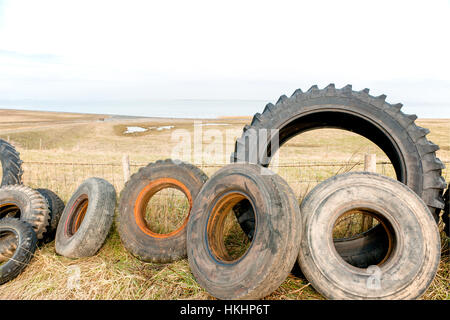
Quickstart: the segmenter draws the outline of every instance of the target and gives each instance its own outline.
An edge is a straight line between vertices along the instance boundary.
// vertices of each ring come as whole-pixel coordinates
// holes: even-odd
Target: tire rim
[[[140,229],[142,231],[149,236],[157,238],[168,238],[176,235],[182,232],[186,228],[193,204],[192,196],[188,188],[181,182],[172,178],[161,178],[152,181],[141,190],[135,202],[134,209],[134,215],[136,223]],[[189,203],[189,208],[188,213],[184,220],[182,225],[176,229],[168,233],[158,233],[151,230],[145,218],[146,208],[149,201],[156,193],[167,188],[173,188],[183,192]]]
[[[65,226],[65,232],[66,236],[71,237],[78,231],[85,217],[88,208],[89,202],[88,196],[85,193],[76,200],[71,209]]]
[[[233,207],[239,202],[244,200],[248,200],[253,208],[253,212],[256,212],[252,200],[243,193],[239,192],[230,192],[223,195],[216,200],[210,212],[206,227],[206,231],[208,248],[213,257],[220,263],[233,264],[243,259],[250,249],[252,243],[246,248],[245,252],[241,253],[236,259],[232,257],[225,245],[224,231],[225,227],[225,222],[228,214],[232,214]],[[257,230],[257,220],[255,215],[255,233],[252,239],[255,239]]]

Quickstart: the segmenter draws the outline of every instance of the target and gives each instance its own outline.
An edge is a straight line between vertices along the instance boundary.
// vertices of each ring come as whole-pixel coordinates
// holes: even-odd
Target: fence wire
[[[34,188],[47,188],[57,193],[65,201],[67,201],[80,184],[86,179],[92,177],[97,177],[102,178],[110,182],[115,188],[118,193],[124,188],[124,172],[122,163],[71,163],[49,162],[23,162],[24,173],[23,178],[23,183]],[[299,199],[303,198],[304,195],[318,183],[332,176],[351,171],[364,171],[364,162],[300,162],[298,163],[285,163],[270,167],[270,169],[285,179],[292,188]],[[394,178],[396,177],[394,169],[391,163],[381,161],[376,163],[377,173]],[[209,176],[227,164],[195,164]],[[130,163],[129,166],[131,175],[143,167],[148,163]],[[447,176],[448,169],[443,169],[443,177],[448,181],[450,177]],[[450,161],[443,162],[447,168],[450,166]]]

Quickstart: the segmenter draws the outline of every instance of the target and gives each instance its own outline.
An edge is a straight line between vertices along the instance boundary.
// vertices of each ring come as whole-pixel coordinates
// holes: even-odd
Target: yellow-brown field
[[[66,202],[77,187],[84,179],[94,176],[102,177],[113,183],[119,195],[124,183],[122,160],[125,154],[129,156],[132,174],[140,167],[159,159],[173,158],[175,154],[183,160],[199,165],[209,176],[229,161],[229,155],[233,151],[235,139],[240,136],[244,125],[250,122],[251,118],[223,118],[203,120],[183,119],[134,119],[112,118],[106,115],[89,115],[85,114],[0,110],[0,138],[8,140],[16,146],[24,163],[24,183],[32,186],[52,189]],[[143,263],[129,254],[122,245],[114,228],[100,252],[93,257],[75,260],[62,257],[55,253],[54,241],[39,248],[27,269],[17,278],[1,287],[0,299],[212,299],[198,284],[190,272],[187,260],[166,264]],[[289,141],[280,151],[277,166],[273,167],[292,187],[300,200],[316,183],[338,173],[362,169],[364,154],[371,153],[377,154],[377,172],[391,176],[395,175],[384,153],[370,141],[350,132],[331,129],[323,129],[305,133]],[[416,123],[431,130],[428,139],[441,146],[436,155],[450,167],[450,119],[421,119]],[[323,299],[304,278],[291,275],[268,299]],[[448,240],[443,236],[443,256],[438,274],[423,299],[448,299],[450,286],[450,263],[448,253]],[[81,270],[80,286],[77,290],[66,286],[74,265]],[[148,131],[128,134],[123,133],[131,126],[146,127]],[[446,180],[450,181],[450,174],[447,168],[442,172]],[[193,142],[200,137],[201,149]]]

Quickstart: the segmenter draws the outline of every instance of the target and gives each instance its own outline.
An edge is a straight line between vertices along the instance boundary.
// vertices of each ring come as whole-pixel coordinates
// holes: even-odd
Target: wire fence
[[[92,177],[98,177],[106,180],[113,184],[117,192],[122,191],[128,173],[124,167],[123,163],[73,163],[51,162],[24,162],[23,167],[24,171],[23,180],[24,183],[34,188],[47,188],[57,193],[63,200],[67,201],[79,185],[86,179]],[[285,179],[292,188],[299,199],[300,199],[319,182],[323,181],[332,176],[351,171],[364,171],[364,162],[311,162],[285,163],[269,167],[275,172]],[[376,163],[376,172],[394,178],[396,177],[394,169],[390,162],[380,161]],[[209,176],[227,164],[195,164]],[[128,163],[129,174],[135,173],[142,167],[146,166],[148,163]],[[443,175],[448,182],[447,169],[444,169]],[[450,166],[450,161],[445,161],[446,168]]]

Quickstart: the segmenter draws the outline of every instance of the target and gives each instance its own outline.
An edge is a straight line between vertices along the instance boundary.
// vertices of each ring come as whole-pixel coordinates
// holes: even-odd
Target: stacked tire
[[[2,174],[0,193],[0,285],[16,277],[24,270],[32,258],[39,243],[47,243],[54,240],[57,226],[64,207],[63,201],[52,191],[48,189],[34,189],[22,184],[22,177],[23,173],[20,155],[12,144],[0,139],[0,158]]]
[[[47,227],[49,215],[48,206],[45,199],[36,191],[28,187],[22,185],[22,162],[19,154],[11,144],[5,141],[0,139],[1,184],[0,191],[0,284],[10,281],[19,275],[26,267],[32,258],[37,246],[38,237],[42,239]]]

